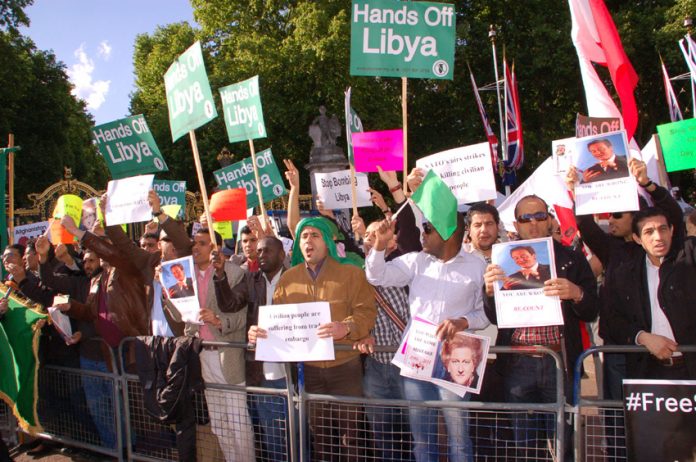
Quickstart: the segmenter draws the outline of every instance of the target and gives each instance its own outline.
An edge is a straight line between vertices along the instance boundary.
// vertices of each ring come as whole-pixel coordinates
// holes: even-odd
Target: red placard
[[[224,221],[229,221],[246,220],[247,216],[246,197],[246,190],[243,188],[236,188],[219,191],[213,194],[210,201],[210,210],[213,220],[217,222]]]

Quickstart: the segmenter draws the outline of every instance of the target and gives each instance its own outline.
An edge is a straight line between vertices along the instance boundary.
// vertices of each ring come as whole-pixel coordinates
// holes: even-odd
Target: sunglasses
[[[431,223],[427,222],[423,222],[422,224],[423,232],[426,234],[430,234],[434,229],[434,228]]]
[[[615,219],[621,219],[623,217],[624,213],[622,212],[614,212],[616,213],[611,213],[611,217]]]
[[[547,220],[549,216],[548,212],[542,211],[534,213],[524,214],[517,217],[516,220],[519,223],[530,223],[533,219],[536,221],[542,221]]]

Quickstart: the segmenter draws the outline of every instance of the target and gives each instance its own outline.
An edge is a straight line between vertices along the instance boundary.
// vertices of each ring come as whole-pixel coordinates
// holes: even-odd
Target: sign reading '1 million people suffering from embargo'
[[[351,75],[445,79],[453,79],[455,36],[455,19],[454,6],[450,4],[426,2],[403,2],[395,0],[353,0],[351,12],[351,54],[350,71]]]

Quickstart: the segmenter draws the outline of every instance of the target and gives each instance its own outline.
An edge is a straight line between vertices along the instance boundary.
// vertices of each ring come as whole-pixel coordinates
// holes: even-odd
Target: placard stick
[[[189,134],[195,165],[201,194],[203,201],[204,209],[209,230],[212,230],[213,222],[210,211],[208,195],[202,170],[199,153],[196,140],[195,131],[190,129]],[[217,242],[214,235],[211,231],[211,240],[214,250],[218,251]]]
[[[654,134],[653,137],[655,141],[656,147],[656,154],[657,152],[656,160],[659,179],[659,183],[664,187],[668,189],[671,189],[670,181],[666,171],[666,167],[664,163],[664,159],[661,145],[660,141],[659,136]]]
[[[403,190],[404,194],[408,194],[407,187],[408,163],[408,128],[407,105],[407,78],[402,76],[402,114],[403,136]]]
[[[351,162],[350,167],[350,174],[351,194],[351,198],[353,214],[354,216],[358,215],[357,204],[357,190],[355,172],[355,167]],[[354,236],[358,239],[363,236],[358,235]]]
[[[260,211],[264,221],[264,225],[266,229],[270,227],[270,225],[266,211],[261,188],[260,178],[256,161],[255,154],[255,149],[253,140],[249,138],[249,144],[256,185]],[[275,235],[275,229],[274,232]]]
[[[11,149],[8,156],[8,186],[9,192],[8,196],[9,202],[7,222],[8,226],[8,241],[10,245],[14,244],[14,151]],[[14,135],[9,133],[8,148],[12,148],[14,147]]]

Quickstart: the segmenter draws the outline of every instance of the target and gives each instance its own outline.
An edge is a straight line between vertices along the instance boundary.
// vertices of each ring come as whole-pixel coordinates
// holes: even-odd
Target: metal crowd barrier
[[[622,400],[603,399],[603,382],[607,377],[606,373],[598,377],[597,389],[599,394],[597,398],[582,396],[580,384],[582,377],[582,365],[584,360],[591,355],[598,361],[604,362],[607,354],[650,354],[645,346],[624,346],[607,345],[592,347],[581,354],[575,365],[573,387],[573,412],[575,416],[574,441],[575,460],[591,462],[598,461],[627,461],[624,416],[624,404]],[[696,345],[683,345],[678,347],[678,351],[687,352],[696,352]]]
[[[550,403],[512,403],[479,401],[474,394],[472,402],[383,400],[307,393],[301,384],[297,392],[291,385],[284,389],[217,384],[206,384],[206,393],[199,393],[195,400],[197,423],[196,429],[197,461],[304,461],[318,460],[312,453],[314,435],[309,428],[309,415],[321,409],[328,410],[334,418],[332,422],[319,423],[334,438],[327,451],[336,458],[358,460],[413,460],[411,434],[408,424],[408,412],[415,409],[432,409],[437,419],[437,434],[430,435],[440,444],[440,454],[447,454],[447,428],[444,417],[455,415],[467,421],[476,461],[511,460],[557,461],[562,459],[565,445],[565,408],[564,375],[560,355],[542,347],[491,347],[490,354],[544,354],[553,358],[556,368],[556,400]],[[145,412],[141,385],[137,376],[124,370],[124,350],[135,339],[124,339],[119,350],[120,374],[46,366],[41,369],[39,413],[45,430],[44,437],[114,457],[119,460],[162,461],[178,460],[175,431],[171,426],[160,423]],[[349,421],[357,431],[355,450],[347,453],[335,426]],[[375,416],[400,416],[402,425],[388,435],[374,431],[375,420],[369,420]],[[530,438],[517,442],[513,436],[514,422],[521,418],[537,424]],[[90,381],[102,385],[102,400],[86,404],[77,396]],[[246,349],[247,345],[242,343],[204,342],[205,350],[225,347]],[[110,434],[103,425],[97,429],[82,421],[87,416],[101,424],[109,423]],[[378,351],[394,351],[396,347],[378,347]],[[494,374],[493,367],[489,364],[486,374]],[[290,365],[286,365],[286,375],[290,377]],[[57,394],[64,397],[55,402]]]

